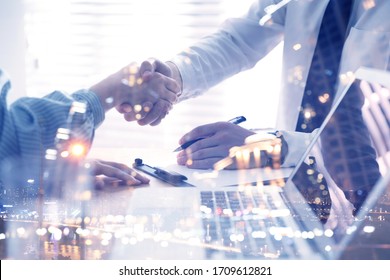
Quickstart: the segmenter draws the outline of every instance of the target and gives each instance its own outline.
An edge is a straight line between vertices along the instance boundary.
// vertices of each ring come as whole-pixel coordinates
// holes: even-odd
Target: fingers
[[[152,73],[150,79],[146,81],[144,80],[143,86],[145,87],[147,91],[152,91],[156,96],[157,94],[158,99],[163,99],[171,103],[175,103],[177,99],[177,94],[180,90],[180,88],[177,82],[173,79],[165,76],[159,73]]]
[[[151,59],[146,61],[142,62],[139,72],[143,82],[147,83],[155,80],[159,82],[160,86],[164,86],[167,90],[173,92],[176,96],[179,91],[180,93],[180,86],[177,81],[172,78],[172,72],[168,65],[158,60]],[[171,100],[172,103],[176,100]]]
[[[157,59],[151,58],[141,63],[140,70],[140,74],[142,77],[145,73],[146,72],[158,72],[168,77],[172,77],[172,72],[169,66],[165,63]]]
[[[176,80],[172,78],[172,72],[169,66],[165,63],[155,59],[150,59],[141,63],[139,72],[143,82],[142,85],[146,87],[146,91],[152,91],[157,94],[159,99],[163,99],[171,103],[175,103],[177,99],[177,93],[181,91],[180,86]]]
[[[161,121],[168,113],[171,109],[172,108],[172,104],[164,100],[158,100],[153,106],[146,116],[138,121],[138,124],[142,126],[145,125],[149,124],[153,126],[158,125]]]
[[[137,73],[141,78],[138,83],[132,83],[132,94],[122,95],[122,104],[116,107],[117,111],[122,114],[123,114],[126,121],[132,121],[136,120],[141,125],[145,125],[149,124],[153,126],[160,124],[161,122],[172,108],[174,103],[177,101],[177,93],[179,93],[181,89],[179,84],[176,80],[172,78],[172,71],[168,64],[155,59],[150,59],[141,63]],[[145,106],[145,102],[149,102],[148,106]],[[126,71],[132,73],[130,70],[135,71],[131,69]]]
[[[108,166],[111,166],[128,174],[129,174],[139,180],[143,183],[149,183],[150,180],[146,177],[135,171],[135,170],[124,164],[115,162],[107,161],[99,161],[102,163]]]
[[[127,87],[132,87],[139,83],[138,82],[140,77],[139,66],[135,63],[130,63],[130,64],[120,70],[120,71],[116,74],[120,76],[120,80],[122,84],[129,86]]]
[[[178,164],[187,166],[191,168],[199,168],[203,169],[212,168],[217,161],[229,156],[229,152],[232,147],[244,145],[246,137],[254,133],[253,132],[244,128],[228,122],[219,122],[215,123],[199,126],[183,136],[179,142],[182,146],[185,142],[196,139],[201,138],[201,140],[199,140],[177,155],[177,160]],[[246,168],[247,165],[243,166]]]
[[[177,158],[177,164],[182,165],[192,168],[208,169],[213,167],[214,163],[228,156],[229,152],[230,146],[222,144],[204,148],[199,147],[195,150],[192,149],[192,146],[185,150],[178,153]],[[204,139],[197,142],[197,143],[203,141],[208,139]]]
[[[125,80],[119,88],[118,99],[118,104],[128,103],[134,106],[138,104],[141,104],[147,101],[155,103],[157,101],[161,99],[165,100],[171,103],[175,103],[177,99],[177,94],[180,90],[180,86],[174,79],[157,72],[151,72],[147,71],[147,76],[144,72],[143,78],[131,79],[129,77],[129,81]],[[143,70],[147,69],[151,69],[152,66],[149,63],[149,66],[144,66]],[[143,65],[147,65],[146,63]]]
[[[230,146],[219,146],[221,147],[216,147],[199,150],[193,153],[186,151],[178,154],[177,159],[177,164],[193,169],[213,169],[215,164],[219,161],[228,157],[230,150]],[[252,153],[245,154],[241,154],[239,157],[235,156],[231,157],[231,163],[223,169],[243,169],[265,167],[268,162],[268,157],[263,151],[261,155],[256,156]]]
[[[181,145],[189,141],[199,138],[205,138],[210,137],[219,131],[220,131],[226,128],[224,127],[230,123],[220,122],[216,122],[218,123],[213,123],[199,126],[182,136],[183,137],[179,140],[179,144]]]
[[[125,120],[129,122],[143,119],[152,109],[154,104],[150,102],[146,102],[142,105],[135,105],[134,107],[129,104],[122,104],[116,107],[117,111],[122,114],[123,114]]]
[[[133,111],[133,109],[131,105],[126,103],[122,103],[124,104],[121,104],[117,106],[116,105],[116,109],[119,113],[124,114],[129,113]]]
[[[151,58],[150,60],[143,61],[140,66],[139,71],[140,76],[143,78],[146,73],[146,72],[151,73],[155,72],[155,67],[154,62]]]
[[[109,165],[105,165],[104,167],[104,171],[102,175],[104,175],[111,178],[116,178],[125,182],[126,182],[126,185],[140,185],[141,183],[141,181],[140,181],[131,175],[122,170],[115,167]]]
[[[172,104],[167,102],[164,100],[159,100],[154,106],[148,102],[143,105],[141,111],[136,112],[131,105],[125,104],[121,104],[123,105],[116,107],[119,113],[123,114],[125,120],[129,122],[132,121],[137,121],[139,125],[143,126],[149,124],[152,126],[158,125],[166,116],[172,108]]]
[[[170,78],[163,77],[160,73],[152,73],[153,79],[140,85],[139,94],[136,96],[129,96],[129,99],[132,98],[134,99],[117,106],[118,113],[129,114],[124,118],[129,121],[145,119],[143,118],[148,115],[147,119],[142,122],[143,125],[149,124],[158,119],[157,115],[160,117],[158,123],[164,118],[169,110],[171,110],[173,105],[177,99],[177,94],[172,90],[178,90],[177,83]],[[171,84],[171,89],[168,89],[165,85],[168,78],[168,84]],[[150,111],[154,111],[152,115],[149,114]],[[139,115],[136,119],[134,113]]]
[[[95,161],[95,167],[94,171],[95,175],[104,175],[111,178],[115,178],[124,181],[126,185],[135,186],[133,185],[147,184],[150,180],[146,177],[143,176],[135,171],[131,168],[126,165],[120,163],[105,161]]]
[[[185,142],[199,138],[205,138],[196,142],[186,149],[177,154],[177,163],[180,165],[184,165],[190,168],[208,169],[213,167],[213,164],[218,161],[227,156],[229,151],[230,145],[226,145],[226,139],[223,139],[226,134],[219,132],[224,130],[225,123],[218,122],[199,126],[183,136],[179,141],[180,145],[184,144]]]
[[[168,64],[155,59],[153,60],[152,61],[152,65],[154,69],[154,71],[159,73],[166,77],[165,82],[165,87],[176,95],[180,92],[181,89],[179,83],[173,78],[172,71]]]
[[[159,77],[164,77],[163,82],[164,86],[170,91],[176,94],[180,91],[180,85],[172,77],[172,72],[170,68],[167,64],[155,59],[151,59],[141,63],[141,65],[139,69],[139,73],[142,78],[143,82],[148,82]]]
[[[177,94],[181,91],[180,86],[177,82],[177,81],[171,78],[166,78],[165,81],[165,86],[167,90],[173,93],[174,93],[175,99],[172,103],[176,101],[177,97]]]

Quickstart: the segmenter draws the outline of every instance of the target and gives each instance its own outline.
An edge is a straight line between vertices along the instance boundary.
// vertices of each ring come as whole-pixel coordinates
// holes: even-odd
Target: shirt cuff
[[[284,131],[280,130],[288,146],[288,152],[282,165],[284,167],[291,167],[296,166],[303,155],[306,151],[312,139],[315,134],[316,130],[312,133],[306,133],[291,131]]]
[[[196,87],[201,83],[198,80],[198,75],[192,67],[188,66],[190,59],[191,57],[180,54],[168,61],[176,65],[178,69],[181,76],[182,82],[182,90],[181,94],[178,98],[178,102],[180,102],[190,98],[195,97],[201,94],[203,92]]]
[[[94,92],[85,89],[77,91],[73,94],[72,95],[75,100],[80,101],[86,101],[90,107],[87,109],[91,110],[92,114],[94,118],[94,127],[96,128],[104,121],[105,117],[105,112],[101,103],[98,97]]]

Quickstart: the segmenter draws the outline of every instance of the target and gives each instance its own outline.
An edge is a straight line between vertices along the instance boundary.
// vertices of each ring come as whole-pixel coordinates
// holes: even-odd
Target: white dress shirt
[[[218,31],[202,39],[197,43],[180,53],[171,60],[178,66],[183,82],[183,92],[179,100],[183,100],[202,94],[215,85],[238,72],[251,68],[281,42],[284,40],[282,81],[276,129],[294,131],[296,124],[304,90],[306,80],[310,66],[323,14],[325,10],[329,0],[293,0],[272,15],[271,19],[263,26],[259,26],[259,20],[266,14],[264,9],[281,1],[259,0],[254,2],[244,17],[227,19]],[[390,1],[384,0],[371,1],[355,0],[349,27],[349,35],[344,46],[339,75],[341,79],[337,93],[338,97],[345,87],[346,79],[361,66],[386,70],[390,69],[389,61],[390,53]],[[260,82],[268,77],[258,77]],[[253,100],[259,100],[258,96]]]

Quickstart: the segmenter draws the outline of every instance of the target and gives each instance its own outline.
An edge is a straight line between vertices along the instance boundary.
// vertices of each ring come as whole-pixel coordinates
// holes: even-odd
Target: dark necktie
[[[319,127],[329,112],[334,98],[338,79],[339,64],[344,43],[353,0],[330,0],[323,17],[314,54],[308,76],[296,128],[296,131],[305,132],[310,132]]]

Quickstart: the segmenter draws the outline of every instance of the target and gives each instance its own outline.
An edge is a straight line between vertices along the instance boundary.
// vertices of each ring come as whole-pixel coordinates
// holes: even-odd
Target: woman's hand
[[[137,186],[143,184],[148,184],[150,180],[146,177],[137,172],[133,169],[124,164],[114,162],[99,160],[94,160],[91,162],[93,169],[93,174],[95,177],[95,184],[96,188],[100,189],[109,185]]]

